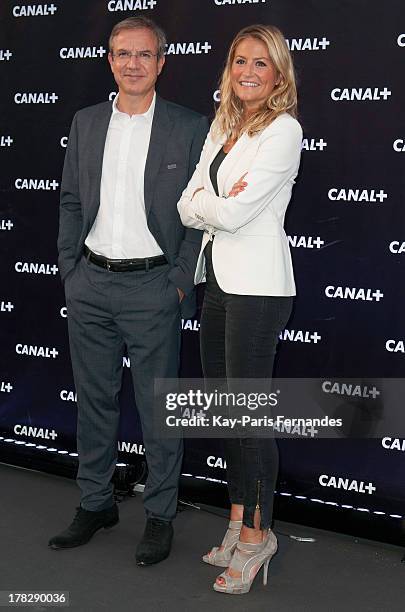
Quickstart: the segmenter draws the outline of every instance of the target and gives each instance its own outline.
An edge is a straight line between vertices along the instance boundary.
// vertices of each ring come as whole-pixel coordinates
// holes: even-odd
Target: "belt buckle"
[[[108,271],[111,271],[110,267],[111,263],[110,265],[110,260],[107,259],[106,262],[106,266]]]

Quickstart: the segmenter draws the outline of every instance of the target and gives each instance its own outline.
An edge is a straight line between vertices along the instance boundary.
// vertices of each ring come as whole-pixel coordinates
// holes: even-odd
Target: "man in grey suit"
[[[170,551],[173,531],[171,522],[175,515],[183,448],[181,440],[155,438],[153,430],[153,394],[155,378],[175,378],[178,374],[181,316],[192,316],[194,304],[193,279],[202,234],[195,230],[185,230],[175,207],[197,163],[208,128],[208,119],[190,110],[163,100],[155,92],[155,84],[164,64],[165,34],[153,21],[144,17],[132,17],[117,24],[111,32],[109,62],[120,92],[113,103],[107,102],[83,109],[75,115],[71,128],[62,177],[58,244],[60,273],[65,286],[70,348],[78,405],[77,441],[79,458],[77,481],[81,491],[81,504],[71,526],[48,542],[51,548],[68,548],[86,543],[98,529],[111,527],[119,521],[111,481],[116,466],[119,413],[118,395],[121,387],[122,361],[125,345],[130,359],[136,402],[141,420],[148,471],[144,494],[144,505],[147,517],[145,531],[136,551],[138,565],[156,563],[167,557]]]

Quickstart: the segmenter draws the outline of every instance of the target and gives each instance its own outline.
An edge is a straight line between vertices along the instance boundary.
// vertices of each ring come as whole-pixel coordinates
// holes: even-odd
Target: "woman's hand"
[[[247,182],[243,180],[247,173],[246,171],[245,175],[244,173],[237,182],[235,182],[229,193],[227,197],[234,197],[243,191],[248,184]]]
[[[205,188],[203,187],[201,187],[195,190],[191,199],[193,199],[196,194],[197,193]]]

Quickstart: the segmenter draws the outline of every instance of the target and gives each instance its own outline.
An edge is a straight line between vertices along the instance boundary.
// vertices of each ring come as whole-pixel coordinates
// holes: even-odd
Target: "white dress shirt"
[[[85,241],[88,248],[95,253],[111,259],[122,259],[143,258],[161,255],[162,251],[147,226],[144,197],[144,171],[150,139],[156,97],[156,93],[148,110],[142,114],[129,115],[118,110],[117,106],[118,96],[114,98],[111,118],[107,133],[104,151],[100,191],[100,206],[94,223]]]

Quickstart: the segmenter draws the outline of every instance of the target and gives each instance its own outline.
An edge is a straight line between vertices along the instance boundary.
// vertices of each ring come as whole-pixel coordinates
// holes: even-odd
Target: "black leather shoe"
[[[167,558],[170,552],[173,535],[173,528],[171,522],[167,522],[154,518],[148,518],[146,524],[143,536],[136,549],[136,561],[137,565],[149,565],[157,563]]]
[[[97,531],[102,528],[108,529],[116,525],[119,521],[118,507],[115,503],[111,508],[99,511],[88,511],[78,506],[77,513],[71,524],[67,529],[49,540],[48,546],[54,549],[61,549],[74,547],[82,545],[88,542]]]

